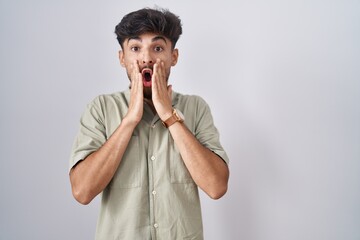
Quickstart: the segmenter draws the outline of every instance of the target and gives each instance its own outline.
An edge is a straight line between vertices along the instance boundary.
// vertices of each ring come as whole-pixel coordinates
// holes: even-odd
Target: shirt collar
[[[178,102],[179,94],[177,92],[173,91],[172,94],[172,107],[174,107]],[[125,92],[125,97],[128,103],[130,102],[130,89],[127,89]]]

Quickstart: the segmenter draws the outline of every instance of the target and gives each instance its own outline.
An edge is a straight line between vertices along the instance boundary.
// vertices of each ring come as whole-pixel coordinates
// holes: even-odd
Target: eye
[[[157,46],[154,48],[155,52],[159,52],[163,51],[163,48],[161,46]]]
[[[135,52],[139,51],[140,48],[137,46],[133,46],[132,48],[131,46],[131,51]]]

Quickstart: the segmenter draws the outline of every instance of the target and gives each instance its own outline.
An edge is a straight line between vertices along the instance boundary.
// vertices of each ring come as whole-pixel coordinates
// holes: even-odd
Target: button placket
[[[154,183],[155,171],[157,155],[157,144],[155,140],[157,134],[156,121],[154,118],[151,124],[150,123],[149,140],[148,153],[149,159],[148,157],[149,182],[150,206],[151,218],[151,222],[152,222],[154,238],[155,238],[156,231],[158,227],[157,218],[155,215],[155,203],[156,199],[155,197],[156,193]]]

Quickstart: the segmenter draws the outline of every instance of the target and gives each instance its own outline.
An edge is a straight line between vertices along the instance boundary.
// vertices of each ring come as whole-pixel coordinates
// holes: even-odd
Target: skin
[[[126,70],[131,83],[129,110],[119,126],[103,146],[72,168],[70,172],[70,180],[73,194],[76,200],[83,204],[89,204],[98,194],[102,192],[109,183],[114,175],[119,165],[134,130],[137,125],[141,120],[143,113],[143,104],[145,102],[151,106],[154,112],[158,114],[163,122],[172,115],[172,104],[171,100],[172,90],[172,86],[168,85],[168,81],[171,67],[176,65],[178,58],[178,50],[172,48],[171,41],[164,37],[151,33],[147,33],[134,38],[126,39],[123,44],[123,50],[119,52],[120,63]],[[221,158],[202,145],[187,128],[185,124],[177,122],[168,128],[179,150],[185,164],[194,181],[207,195],[213,199],[218,199],[226,193],[228,184],[229,172],[227,165]],[[151,87],[145,87],[143,81],[143,77],[140,71],[145,68],[153,68]]]

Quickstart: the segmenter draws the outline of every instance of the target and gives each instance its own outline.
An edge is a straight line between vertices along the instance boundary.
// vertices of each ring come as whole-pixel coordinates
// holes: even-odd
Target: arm
[[[202,145],[188,129],[184,124],[177,122],[169,127],[169,130],[188,170],[196,184],[209,196],[213,199],[219,199],[226,193],[229,175],[228,165],[217,155]]]
[[[94,152],[81,161],[70,170],[70,179],[73,195],[77,201],[83,204],[88,204],[108,185],[115,173],[120,163],[136,124],[124,119],[120,125],[110,138],[105,143],[100,149]]]
[[[135,79],[131,83],[131,91],[129,109],[126,115],[119,126],[107,141],[96,151],[87,156],[84,160],[77,163],[70,171],[70,179],[73,195],[77,201],[83,204],[88,204],[107,186],[113,177],[121,161],[122,157],[125,152],[134,130],[141,118],[143,113],[143,95],[141,74],[139,72],[138,65],[134,63],[132,79]]]
[[[229,170],[227,164],[217,155],[201,144],[191,132],[187,129],[186,125],[177,122],[169,127],[170,132],[186,166],[193,179],[198,186],[213,199],[217,199],[221,197],[226,193],[229,175]],[[163,121],[172,115],[171,95],[172,91],[172,87],[167,85],[165,78],[164,66],[158,60],[154,68],[153,83],[152,87],[153,93],[153,102],[157,112],[162,120]]]

